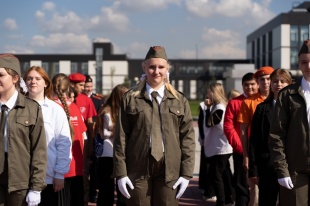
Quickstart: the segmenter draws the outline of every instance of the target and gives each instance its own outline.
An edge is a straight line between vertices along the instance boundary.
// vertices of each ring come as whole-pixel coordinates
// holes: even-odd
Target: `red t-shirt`
[[[82,133],[86,131],[87,129],[83,120],[82,117],[81,113],[78,107],[75,103],[71,103],[69,106],[70,116],[70,120],[74,130],[74,139],[72,145],[72,160],[70,164],[70,168],[69,172],[65,175],[65,178],[70,177],[79,176],[83,176],[83,171],[84,163],[83,165],[84,157],[83,159],[84,138],[82,134]]]
[[[80,93],[76,98],[76,103],[80,110],[84,119],[85,123],[87,122],[87,119],[92,118],[92,117],[97,115],[97,113],[93,103],[91,99],[87,95]]]
[[[70,121],[74,131],[74,138],[72,141],[72,146],[71,150],[72,158],[70,165],[70,169],[68,173],[66,175],[65,173],[65,178],[77,176],[83,176],[84,158],[83,154],[84,146],[84,141],[83,132],[86,132],[87,128],[86,127],[81,113],[80,110],[76,104],[72,102],[67,100],[68,107],[70,115]],[[59,99],[55,97],[54,101],[63,107],[63,106]]]

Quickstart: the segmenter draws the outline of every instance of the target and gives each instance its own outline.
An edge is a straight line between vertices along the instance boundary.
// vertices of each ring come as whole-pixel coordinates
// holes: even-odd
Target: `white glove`
[[[36,206],[40,203],[41,199],[41,191],[37,191],[29,190],[28,195],[27,193],[26,201],[28,204],[28,206]]]
[[[278,179],[278,183],[282,186],[288,189],[292,189],[294,187],[293,185],[290,177],[283,177],[285,178],[280,178]]]
[[[133,191],[134,187],[132,183],[128,177],[126,177],[128,176],[124,177],[118,180],[118,186],[121,193],[128,199],[131,197],[127,189],[126,185],[128,184],[128,185]]]
[[[176,189],[180,184],[180,188],[177,194],[176,199],[178,199],[182,196],[186,189],[189,183],[189,180],[186,179],[182,177],[179,177],[179,178],[175,184],[174,183],[173,189]]]

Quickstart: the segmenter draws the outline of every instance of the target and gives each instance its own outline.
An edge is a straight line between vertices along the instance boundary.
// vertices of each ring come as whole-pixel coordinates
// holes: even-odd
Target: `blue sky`
[[[165,47],[169,58],[183,58],[188,59],[199,58],[218,59],[245,58],[246,36],[265,23],[281,13],[292,10],[293,0],[167,0],[65,0],[45,1],[33,0],[29,1],[11,0],[1,4],[0,23],[1,34],[0,43],[1,53],[7,52],[18,54],[90,54],[92,50],[92,42],[112,42],[115,54],[127,54],[129,58],[143,58],[150,46],[160,45]]]

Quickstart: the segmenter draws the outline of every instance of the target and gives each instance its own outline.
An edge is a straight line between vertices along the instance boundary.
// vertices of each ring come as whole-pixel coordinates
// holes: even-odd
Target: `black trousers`
[[[99,157],[98,160],[98,184],[99,190],[97,202],[97,206],[113,206],[114,202],[114,195],[115,181],[113,177],[113,158],[111,157]]]
[[[65,189],[60,190],[62,191],[54,192],[53,184],[49,184],[42,190],[41,195],[41,201],[39,205],[40,206],[66,206],[66,202]]]
[[[84,206],[84,190],[83,185],[84,187],[83,180],[83,176],[74,176],[76,177],[65,178],[65,186],[66,202],[66,206]]]
[[[201,146],[200,164],[199,173],[199,189],[206,190],[207,187],[206,182],[207,173],[208,167],[208,163],[206,159],[206,157],[204,153],[204,146]]]
[[[236,199],[235,197],[236,205],[237,206],[248,206],[249,201],[250,199],[250,195],[249,186],[247,182],[247,173],[243,166],[243,154],[233,153],[234,171],[233,180],[233,184],[235,189]]]
[[[278,178],[276,173],[274,169],[271,165],[269,167],[268,164],[269,159],[268,159],[262,164],[258,164],[259,183],[258,188],[259,186],[259,205],[262,206],[276,206],[277,199],[279,191],[279,185],[277,180]]]
[[[209,185],[213,185],[215,193],[217,197],[217,199],[216,206],[224,206],[226,198],[225,197],[225,189],[224,182],[223,178],[227,164],[230,154],[226,154],[222,155],[216,155],[206,158],[209,163],[209,168],[207,178],[207,184]]]

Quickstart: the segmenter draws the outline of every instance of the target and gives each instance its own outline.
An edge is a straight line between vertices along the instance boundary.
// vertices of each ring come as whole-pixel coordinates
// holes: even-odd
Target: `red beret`
[[[77,82],[75,83],[80,82],[85,82],[86,77],[82,74],[80,73],[72,73],[74,74],[70,74],[68,77],[71,82]]]
[[[260,68],[259,68],[254,75],[255,78],[257,78],[261,76],[268,75],[269,75],[275,70],[271,67],[269,66],[265,66]]]

